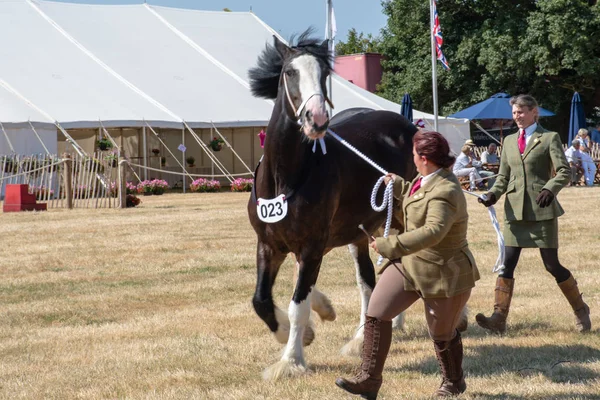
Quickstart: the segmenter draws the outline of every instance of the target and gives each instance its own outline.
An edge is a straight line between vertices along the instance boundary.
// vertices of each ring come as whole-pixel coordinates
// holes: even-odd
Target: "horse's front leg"
[[[272,289],[280,267],[285,259],[286,255],[268,244],[259,240],[257,247],[257,278],[255,292],[252,300],[254,308],[259,317],[263,320],[274,334],[278,341],[285,343],[287,339],[287,333],[288,327],[287,318],[281,310],[275,306],[272,294]]]
[[[307,371],[303,347],[305,339],[306,333],[310,332],[312,337],[314,334],[310,326],[311,304],[312,289],[316,283],[322,259],[322,252],[319,256],[311,257],[304,257],[298,261],[299,269],[298,277],[294,293],[288,308],[289,326],[289,336],[281,360],[270,367],[265,371],[263,375],[265,379],[277,379],[283,377],[291,377],[305,374]]]
[[[361,308],[359,325],[354,337],[342,348],[341,353],[345,355],[360,355],[362,349],[362,345],[364,337],[364,325],[366,321],[366,315],[370,298],[375,285],[375,274],[374,267],[369,254],[368,241],[366,239],[347,245],[355,263],[357,284],[359,288],[361,296]]]

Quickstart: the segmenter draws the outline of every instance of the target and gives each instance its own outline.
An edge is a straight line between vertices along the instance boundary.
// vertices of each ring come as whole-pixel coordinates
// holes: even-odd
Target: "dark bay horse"
[[[314,288],[324,255],[337,246],[348,245],[356,267],[358,284],[362,294],[361,319],[356,339],[362,340],[362,329],[369,298],[375,283],[374,266],[370,259],[367,237],[357,227],[362,223],[370,233],[382,226],[387,214],[375,212],[370,206],[370,193],[382,174],[326,133],[328,127],[385,169],[409,180],[416,175],[412,154],[412,138],[418,129],[398,113],[365,109],[351,109],[340,113],[330,120],[325,106],[329,101],[325,82],[331,71],[331,56],[328,50],[328,43],[309,38],[309,31],[299,37],[296,46],[290,47],[275,38],[274,46],[268,45],[258,59],[258,66],[248,71],[252,93],[258,97],[274,99],[274,108],[267,129],[263,158],[257,169],[254,188],[248,207],[250,221],[257,235],[257,280],[253,303],[254,309],[280,342],[287,343],[281,360],[264,372],[265,379],[302,374],[306,371],[303,347],[313,341],[314,332],[310,323],[311,306],[325,320],[335,320],[335,313],[328,299]],[[297,260],[297,281],[287,314],[274,305],[272,289],[281,264],[290,251]],[[326,155],[319,147],[313,152],[313,140],[325,139]]]

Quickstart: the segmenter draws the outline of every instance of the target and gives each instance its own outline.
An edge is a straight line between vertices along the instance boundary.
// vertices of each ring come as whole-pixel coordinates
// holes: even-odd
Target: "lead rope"
[[[492,269],[492,273],[499,273],[503,271],[505,267],[504,263],[505,261],[505,247],[503,235],[500,229],[499,222],[495,210],[493,206],[487,207],[490,218],[497,235],[497,241],[499,253],[495,264]],[[481,196],[463,189],[463,192],[468,194],[482,199],[483,200],[487,200],[487,196],[483,193]]]
[[[387,206],[387,216],[384,228],[384,238],[388,237],[393,215],[393,184],[385,187],[382,203],[379,207],[376,203],[376,195],[388,172],[353,146],[330,129],[327,129],[327,132],[342,144],[349,149],[384,175],[378,179],[373,189],[371,196],[371,207],[377,212],[382,212]],[[377,262],[377,266],[382,263],[384,258],[380,255]]]

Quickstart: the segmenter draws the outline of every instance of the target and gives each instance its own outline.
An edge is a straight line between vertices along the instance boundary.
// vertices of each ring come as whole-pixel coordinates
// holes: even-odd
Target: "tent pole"
[[[186,180],[185,175],[186,174],[182,173],[182,184],[183,192],[185,195],[186,191]],[[185,148],[185,127],[182,127],[182,143]],[[182,152],[182,164],[185,163],[185,152]],[[192,181],[193,183],[193,178]]]
[[[4,127],[2,123],[0,121],[0,128],[1,128],[3,133],[10,148],[12,153],[16,153],[14,148]]]
[[[171,151],[159,136],[157,132],[145,121],[146,125],[159,141],[165,148],[169,153],[181,167],[185,174],[188,175],[193,181],[193,177],[186,171],[184,166]]]
[[[215,155],[211,154],[211,152],[208,147],[198,136],[189,126],[185,120],[183,122],[186,129],[191,133],[193,137],[212,161],[222,173],[227,180],[231,183],[234,182],[231,175],[224,166],[218,159]]]
[[[143,131],[142,129],[143,137],[143,155],[144,175],[144,180],[148,180],[147,171],[148,164],[147,153],[147,137],[146,126],[143,126]]]
[[[254,176],[254,173],[247,165],[239,155],[234,149],[233,147],[227,140],[220,132],[217,128],[211,120],[211,122],[212,126],[217,133],[223,140],[227,146],[228,147],[230,148],[233,153],[249,172]],[[212,127],[211,129],[211,137],[212,135]]]

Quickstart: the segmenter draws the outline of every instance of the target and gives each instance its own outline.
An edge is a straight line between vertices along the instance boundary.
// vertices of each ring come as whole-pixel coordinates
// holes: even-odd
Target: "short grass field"
[[[262,370],[279,360],[282,349],[250,305],[255,283],[255,236],[246,215],[247,193],[216,193],[142,197],[143,203],[135,209],[70,210],[54,209],[43,213],[0,213],[0,399],[352,399],[333,384],[337,376],[350,376],[359,359],[340,355],[340,348],[351,338],[358,324],[359,297],[353,264],[346,248],[336,249],[324,259],[318,286],[331,298],[338,313],[337,321],[322,323],[315,314],[316,340],[305,350],[310,375],[274,382],[261,379]],[[550,275],[544,270],[538,250],[524,250],[518,267],[508,333],[502,337],[488,334],[473,322],[477,312],[491,313],[495,276],[490,270],[497,256],[496,236],[485,208],[467,196],[470,217],[469,240],[482,276],[470,298],[470,327],[464,335],[465,358],[464,365],[468,387],[463,399],[600,399],[600,187],[566,189],[558,196],[567,214],[560,218],[560,261],[573,272],[592,311],[593,332],[586,334],[576,333],[571,309]],[[422,304],[417,303],[406,314],[405,330],[395,332],[380,394],[381,399],[427,399],[439,385],[440,377],[432,344],[427,334]],[[293,263],[290,255],[282,267],[275,287],[276,303],[285,310],[293,290]],[[502,207],[497,207],[500,221],[503,217]]]

